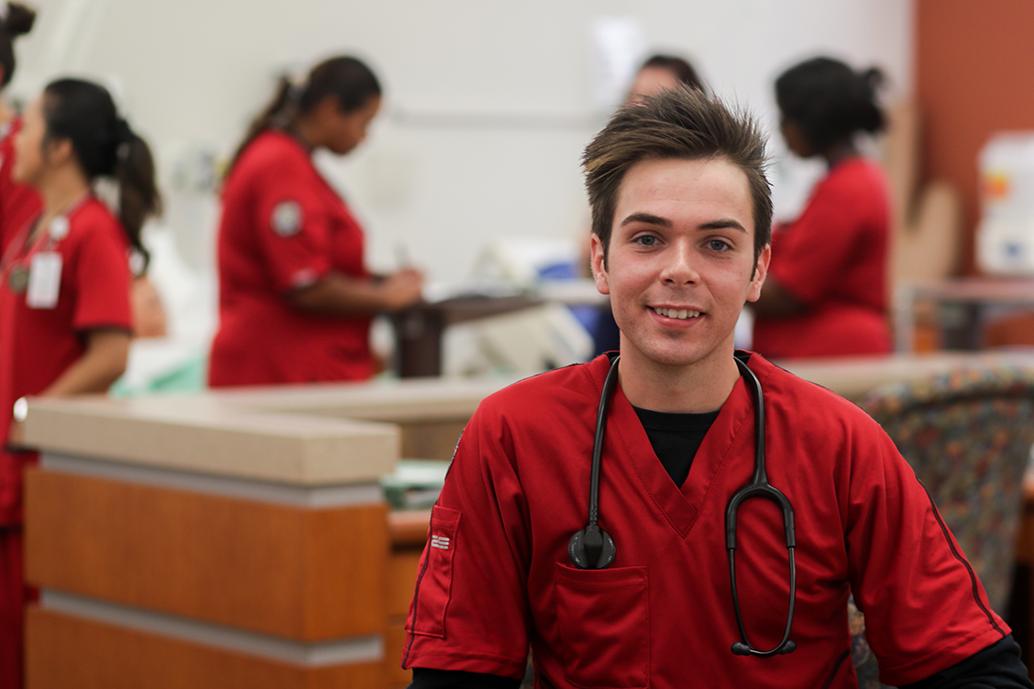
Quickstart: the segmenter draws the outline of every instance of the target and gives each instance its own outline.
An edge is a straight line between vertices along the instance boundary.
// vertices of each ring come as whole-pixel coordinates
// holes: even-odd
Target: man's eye
[[[728,251],[733,247],[728,242],[722,239],[711,239],[707,241],[707,248],[716,252],[723,252]]]
[[[633,239],[633,242],[638,244],[642,246],[655,246],[657,243],[657,237],[650,235],[639,235]]]

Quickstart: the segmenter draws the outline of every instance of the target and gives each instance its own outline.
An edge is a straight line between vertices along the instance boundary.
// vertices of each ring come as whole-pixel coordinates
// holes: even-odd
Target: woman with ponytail
[[[885,120],[875,94],[883,79],[877,69],[857,73],[841,61],[820,57],[805,61],[784,72],[775,83],[776,98],[781,114],[781,129],[789,150],[802,158],[819,157],[827,164],[828,172],[815,188],[800,218],[773,232],[773,256],[760,301],[755,304],[754,349],[768,357],[781,358],[887,354],[891,351],[886,274],[888,258],[891,210],[887,183],[881,168],[861,155],[855,138],[862,133],[875,134],[884,128]]]
[[[42,211],[9,240],[0,265],[0,427],[4,450],[0,463],[0,689],[20,686],[22,605],[26,594],[21,577],[21,487],[23,467],[36,459],[12,444],[12,421],[21,421],[27,396],[61,396],[105,392],[125,369],[132,324],[130,304],[131,254],[136,253],[146,265],[147,253],[139,240],[144,221],[161,208],[149,147],[117,112],[110,94],[102,87],[86,81],[63,79],[52,82],[29,108],[15,142],[14,180],[36,189],[42,201]],[[118,186],[118,214],[114,214],[92,193],[95,180],[110,177]]]
[[[317,170],[311,156],[320,148],[339,156],[348,154],[365,139],[367,128],[381,107],[381,86],[372,71],[355,57],[334,57],[315,66],[301,84],[282,83],[272,101],[253,124],[236,152],[224,187],[218,246],[220,282],[220,324],[212,346],[209,377],[211,386],[261,385],[368,379],[376,371],[368,337],[373,314],[399,310],[420,300],[422,276],[412,268],[379,278],[370,274],[364,262],[364,232],[345,202]]]
[[[31,187],[14,183],[11,177],[14,159],[13,143],[15,135],[22,125],[21,118],[9,102],[0,95],[0,248],[4,247],[12,234],[39,212],[40,204],[38,196]],[[24,5],[0,1],[0,90],[5,89],[13,78],[16,65],[14,41],[19,37],[30,32],[35,22],[36,13]]]

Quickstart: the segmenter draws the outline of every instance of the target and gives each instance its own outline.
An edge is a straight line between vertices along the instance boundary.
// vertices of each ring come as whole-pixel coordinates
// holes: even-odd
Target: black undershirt
[[[901,689],[1034,689],[1020,656],[1020,649],[1011,635],[952,667],[927,679]],[[718,415],[719,411],[697,414],[666,413],[634,408],[644,428],[656,455],[675,484],[681,487],[689,474],[693,459],[706,433]],[[408,689],[519,689],[522,680],[477,673],[413,668],[413,682]]]
[[[695,455],[706,433],[718,415],[719,411],[704,413],[665,413],[633,407],[643,426],[656,455],[675,484],[681,487],[688,475]]]

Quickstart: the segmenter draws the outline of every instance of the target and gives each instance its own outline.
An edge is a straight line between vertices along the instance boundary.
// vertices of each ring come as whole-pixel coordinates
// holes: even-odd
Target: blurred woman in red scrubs
[[[14,138],[22,124],[22,118],[5,98],[0,98],[0,248],[4,247],[12,235],[40,211],[40,199],[31,187],[13,182],[11,175],[14,159]],[[13,45],[15,39],[31,31],[36,15],[32,9],[17,3],[6,3],[0,12],[0,88],[6,88],[14,76],[16,61]]]
[[[882,75],[874,69],[859,73],[837,60],[821,57],[805,61],[784,72],[776,81],[776,96],[781,115],[781,129],[789,149],[801,158],[821,157],[828,165],[828,174],[817,184],[800,218],[773,232],[773,258],[761,298],[754,306],[755,319],[753,348],[767,357],[784,358],[887,354],[891,349],[886,275],[890,235],[890,199],[884,172],[861,154],[855,139],[858,134],[882,131],[886,122],[875,97]]]
[[[11,448],[11,421],[23,418],[26,396],[60,396],[104,392],[125,370],[132,328],[130,302],[131,252],[148,259],[139,237],[144,220],[159,209],[160,201],[154,180],[154,165],[148,146],[118,114],[109,92],[94,83],[71,79],[53,81],[26,112],[24,125],[15,139],[14,181],[34,188],[42,200],[42,211],[14,234],[5,249],[0,266],[0,426],[4,448],[0,461],[0,689],[18,689],[21,685],[23,603],[29,595],[22,580],[22,473],[25,465],[35,461],[35,454]],[[117,218],[92,192],[94,180],[109,176],[117,182],[119,202]]]
[[[258,117],[235,155],[224,189],[218,245],[220,322],[211,350],[209,381],[213,387],[369,379],[375,373],[375,363],[368,339],[373,314],[399,310],[420,300],[423,277],[412,268],[379,278],[369,273],[364,260],[364,232],[345,202],[317,170],[311,155],[322,148],[338,156],[348,154],[365,139],[368,127],[381,108],[381,86],[368,66],[353,57],[335,57],[316,65],[300,86],[285,82],[264,112]]]

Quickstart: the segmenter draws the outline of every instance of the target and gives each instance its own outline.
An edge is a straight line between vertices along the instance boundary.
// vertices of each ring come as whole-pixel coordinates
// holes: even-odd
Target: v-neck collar
[[[684,539],[689,535],[712,488],[719,483],[718,479],[725,468],[733,449],[744,444],[753,447],[753,404],[744,380],[740,376],[697,450],[689,475],[680,488],[675,484],[656,455],[639,419],[618,382],[611,400],[604,448],[605,462],[629,461],[641,484],[675,531]],[[597,373],[600,386],[609,364],[607,357],[602,357],[602,362]],[[743,452],[744,461],[752,461],[752,452]]]

